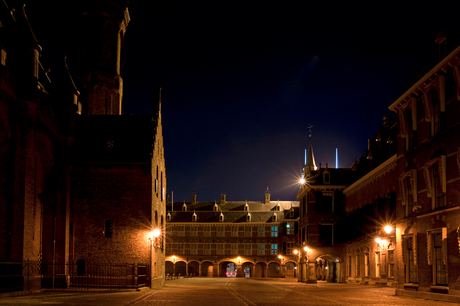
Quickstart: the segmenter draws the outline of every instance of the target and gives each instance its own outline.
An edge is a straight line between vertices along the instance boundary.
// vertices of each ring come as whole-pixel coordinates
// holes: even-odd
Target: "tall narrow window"
[[[220,237],[224,237],[225,235],[225,227],[223,226],[218,226],[217,229],[217,236]]]
[[[393,278],[394,276],[394,250],[392,249],[390,250],[388,250],[388,276],[389,278]]]
[[[231,229],[232,237],[238,237],[238,226],[232,225]]]
[[[443,285],[447,286],[448,282],[447,281],[447,268],[444,260],[443,259],[443,243],[442,234],[443,233],[439,232],[432,235],[433,245],[433,262],[432,260],[433,266],[433,283],[436,285]]]
[[[360,275],[360,265],[359,254],[356,254],[355,258],[356,266],[356,277],[359,277]]]
[[[211,235],[211,226],[209,225],[205,225],[203,229],[203,235],[206,237],[210,237]]]
[[[287,222],[286,225],[286,234],[289,235],[294,235],[295,233],[295,223],[293,222]]]
[[[264,244],[258,244],[258,255],[265,255]]]
[[[380,277],[381,273],[380,269],[381,267],[381,255],[380,251],[376,251],[378,252],[375,252],[375,257],[376,273],[376,277]]]
[[[233,243],[232,245],[231,243],[231,255],[238,255],[238,245],[237,243]]]
[[[245,237],[252,237],[252,227],[250,226],[245,226]]]
[[[217,243],[217,255],[224,255],[225,253],[224,249],[224,245],[223,243],[219,243],[218,245]]]
[[[403,239],[403,255],[405,270],[405,281],[408,283],[417,283],[418,279],[417,270],[416,259],[415,254],[416,256],[416,246],[415,241],[416,243],[415,237],[411,236],[404,236]]]
[[[113,220],[106,220],[104,226],[104,237],[109,238],[111,238],[113,234]]]
[[[278,226],[271,226],[271,237],[278,237]]]
[[[198,255],[197,243],[196,245],[196,243],[192,243],[190,246],[190,254],[193,255]]]
[[[369,253],[365,253],[364,256],[364,277],[369,277]]]
[[[265,226],[258,226],[258,237],[264,237],[265,235]]]
[[[347,276],[350,277],[351,277],[352,265],[351,255],[348,255],[347,262]]]
[[[271,255],[277,255],[278,253],[278,245],[276,244],[271,244]]]
[[[208,244],[204,244],[204,255],[211,255],[211,245],[207,243]]]
[[[322,201],[321,199],[322,205],[322,212],[325,213],[330,213],[334,212],[333,201],[333,192],[323,192],[322,195]]]
[[[196,225],[191,225],[190,228],[190,236],[193,237],[197,237],[198,235],[198,226]]]
[[[433,187],[434,194],[433,195],[435,202],[435,208],[445,207],[446,205],[446,196],[444,192],[443,191],[442,183],[440,173],[440,168],[438,163],[435,163],[432,167]]]
[[[293,252],[295,247],[295,243],[293,242],[287,242],[286,245],[286,253],[287,255],[291,255],[295,254]]]
[[[250,244],[245,244],[245,255],[252,255],[252,245]]]

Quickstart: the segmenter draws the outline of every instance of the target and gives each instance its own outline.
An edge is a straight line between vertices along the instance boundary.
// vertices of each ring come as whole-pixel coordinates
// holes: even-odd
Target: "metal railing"
[[[150,269],[148,264],[134,264],[92,263],[81,260],[74,262],[33,262],[29,261],[21,262],[0,262],[0,292],[7,292],[37,289],[79,289],[102,288],[106,289],[137,288],[150,285]]]

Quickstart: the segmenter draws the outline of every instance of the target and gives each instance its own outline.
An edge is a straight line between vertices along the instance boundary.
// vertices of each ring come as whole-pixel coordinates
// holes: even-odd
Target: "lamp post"
[[[313,252],[312,249],[311,249],[306,246],[304,248],[306,260],[305,282],[308,283],[317,283],[316,275],[316,271],[315,262],[311,262],[309,259],[309,257],[312,253]]]
[[[380,249],[380,255],[379,259],[383,262],[379,262],[378,269],[378,273],[381,278],[391,277],[394,275],[393,270],[394,250],[390,250],[390,245],[394,243],[393,247],[394,249],[396,242],[393,238],[397,238],[394,232],[395,229],[391,225],[387,225],[379,232],[379,236],[374,239]],[[390,259],[390,251],[391,251],[393,255]]]

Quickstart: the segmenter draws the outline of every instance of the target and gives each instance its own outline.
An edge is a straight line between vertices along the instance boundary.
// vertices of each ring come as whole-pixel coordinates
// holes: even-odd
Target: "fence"
[[[149,285],[150,277],[150,270],[148,264],[127,264],[93,263],[82,260],[75,262],[69,263],[29,262],[31,261],[20,262],[0,262],[0,292],[7,292],[37,289],[75,289],[82,288],[86,289],[95,288],[115,289],[126,288],[137,288]]]

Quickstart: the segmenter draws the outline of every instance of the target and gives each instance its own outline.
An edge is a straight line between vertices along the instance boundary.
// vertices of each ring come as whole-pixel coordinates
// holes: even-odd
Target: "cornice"
[[[460,53],[460,45],[452,52],[441,61],[433,68],[419,80],[394,102],[388,107],[391,110],[397,112],[398,109],[404,104],[404,100],[413,93],[418,91],[422,87],[431,82],[430,78],[449,64],[449,62],[457,60],[458,53]]]
[[[342,192],[346,195],[356,192],[360,189],[363,188],[396,167],[397,153],[383,163],[363,177],[351,185]]]

